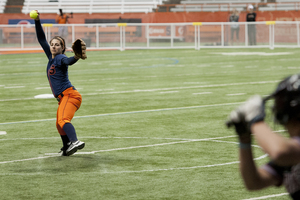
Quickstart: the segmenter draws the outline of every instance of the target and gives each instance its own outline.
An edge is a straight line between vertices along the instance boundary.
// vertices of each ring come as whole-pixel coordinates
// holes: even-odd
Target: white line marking
[[[88,95],[94,95],[113,94],[120,94],[127,93],[146,92],[152,92],[168,90],[179,90],[186,89],[205,88],[219,87],[234,86],[247,85],[264,84],[275,83],[279,82],[278,80],[276,81],[270,81],[252,82],[236,83],[226,84],[222,84],[208,85],[192,86],[184,87],[166,88],[149,89],[145,90],[137,89],[129,91],[124,91],[106,92],[96,93],[82,94],[83,96]],[[0,99],[0,102],[8,101],[25,100],[32,100],[35,98],[21,98],[19,99]]]
[[[38,87],[34,89],[38,90],[45,89],[51,89],[48,87]]]
[[[20,88],[24,88],[26,86],[11,86],[9,87],[3,87],[6,89],[11,89]]]
[[[0,131],[0,135],[6,135],[8,133],[5,131]]]
[[[227,94],[227,96],[234,96],[245,95],[247,93],[237,93],[233,94]]]
[[[282,194],[278,194],[265,196],[255,198],[245,199],[243,200],[255,200],[266,199],[276,197],[289,195],[289,193],[280,193]]]
[[[237,102],[233,103],[217,104],[209,105],[205,105],[195,106],[185,107],[169,108],[157,109],[151,110],[133,111],[128,112],[112,113],[103,114],[91,115],[81,116],[75,117],[72,119],[85,118],[97,117],[106,116],[118,115],[127,114],[134,114],[141,113],[154,112],[171,111],[178,110],[191,109],[200,108],[215,107],[222,106],[235,105],[243,103],[244,102]],[[0,123],[0,125],[18,124],[23,123],[34,123],[38,122],[51,121],[56,120],[56,118],[52,118],[52,119],[31,120],[27,121],[9,122],[4,123]]]
[[[101,80],[122,80],[131,79],[128,77],[124,77],[120,78],[104,78]]]
[[[18,160],[6,161],[0,162],[0,164],[14,163],[17,162],[29,161],[42,159],[51,157],[55,157],[58,155],[54,156],[48,156],[44,157],[44,156],[33,158],[24,159]]]
[[[199,65],[196,65],[196,67],[202,67],[200,68],[205,67],[211,67],[211,64],[203,64]]]
[[[155,144],[151,145],[137,146],[128,147],[111,149],[88,152],[85,152],[85,154],[92,154],[102,152],[106,152],[115,151],[132,149],[141,148],[152,147],[159,146],[176,144],[183,143],[192,142],[205,141],[209,141],[213,139],[222,139],[232,137],[234,136],[226,136],[222,137],[211,138],[201,139],[192,139],[185,141],[174,142],[166,143]],[[0,162],[0,164],[4,164],[18,162],[35,160],[40,159],[44,159],[49,157],[53,157],[60,156],[60,154],[54,153],[47,153],[47,156],[42,156],[35,158],[31,158],[19,160],[8,161],[4,161]],[[29,139],[31,138],[26,138]]]
[[[53,94],[42,94],[34,96],[34,98],[39,99],[50,99],[54,98]]]
[[[201,93],[193,93],[193,95],[200,95],[207,94],[211,94],[213,92],[203,92]]]
[[[177,93],[179,91],[168,91],[164,92],[160,92],[161,94],[170,93]]]
[[[32,100],[36,98],[22,98],[20,99],[4,99],[0,100],[0,102],[13,101],[26,100]]]
[[[165,88],[150,89],[144,90],[138,90],[124,91],[108,92],[98,93],[101,94],[117,94],[126,93],[143,92],[147,92],[151,91],[152,92],[166,90],[177,90],[186,89],[203,88],[221,87],[232,86],[249,85],[254,84],[252,85],[259,84],[276,83],[279,81],[262,81],[260,82],[255,82],[239,83],[221,84],[209,85],[191,86],[183,87]]]
[[[153,140],[151,139],[158,140],[182,140],[180,141],[189,140],[187,141],[194,140],[198,140],[200,139],[176,138],[167,138],[149,137],[107,137],[89,136],[84,136],[80,138],[84,138],[101,139],[146,139]],[[44,137],[40,138],[16,138],[4,139],[0,139],[0,141],[8,141],[13,140],[11,141],[18,140],[46,140],[61,139],[58,137]],[[222,139],[226,138],[237,137],[234,135],[230,136],[226,136],[214,138],[207,138],[206,140],[218,139]]]
[[[82,152],[79,154],[92,154],[96,153],[105,152],[115,151],[133,149],[140,148],[144,148],[151,147],[168,145],[184,143],[193,142],[205,141],[222,142],[234,144],[238,144],[238,142],[237,142],[220,141],[216,139],[223,139],[233,137],[237,137],[235,136],[225,136],[221,137],[210,138],[200,139],[183,139],[187,141],[182,141],[166,143],[154,144],[150,145],[136,146],[120,148],[111,149],[103,150],[88,152]],[[232,162],[217,164],[201,166],[183,167],[178,168],[162,169],[149,170],[133,171],[110,172],[108,173],[130,173],[145,172],[164,171],[173,170],[177,169],[177,170],[202,168],[213,167],[227,165],[238,163],[239,163],[239,161],[235,161],[233,162]],[[4,164],[18,162],[29,161],[48,158],[51,157],[56,157],[61,155],[57,153],[47,153],[46,156],[42,156],[35,158],[31,158],[19,160],[8,161],[4,161],[0,162],[0,164]],[[264,158],[267,156],[266,154],[254,159],[258,160]],[[31,139],[29,138],[24,138],[27,139]],[[257,145],[253,145],[251,146],[255,146]]]
[[[181,170],[186,170],[195,169],[204,168],[215,167],[228,165],[235,164],[239,163],[239,161],[234,161],[232,162],[224,163],[209,165],[196,166],[188,167],[169,168],[165,169],[158,169],[148,170],[132,171],[127,171],[111,172],[104,172],[107,173],[133,173],[150,172],[164,171]],[[257,158],[255,159],[257,160],[262,159],[266,157],[266,155],[264,155]]]
[[[185,82],[182,84],[203,84],[205,83],[195,82]]]
[[[123,64],[121,63],[110,63],[109,65],[114,66],[118,66]]]
[[[280,52],[274,53],[258,52],[231,52],[227,53],[226,52],[222,53],[212,53],[210,54],[215,54],[230,55],[234,56],[239,55],[253,55],[268,56],[284,55],[286,55],[295,54],[292,52]]]
[[[97,95],[97,93],[88,93],[85,95],[91,95],[89,96]]]
[[[221,68],[231,68],[235,66],[233,65],[228,65],[224,66],[221,66]]]
[[[116,89],[97,89],[99,90],[95,90],[98,91],[112,91]]]

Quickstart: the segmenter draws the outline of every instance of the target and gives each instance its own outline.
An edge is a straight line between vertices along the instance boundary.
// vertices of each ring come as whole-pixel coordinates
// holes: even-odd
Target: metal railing
[[[69,24],[65,25],[51,24],[43,24],[44,29],[48,41],[56,35],[59,35],[59,29],[65,27],[67,30],[67,35],[60,35],[66,39],[67,46],[71,47],[72,41],[78,38],[83,38],[87,44],[88,49],[102,50],[109,49],[121,50],[132,49],[178,49],[182,48],[198,50],[202,48],[268,48],[272,49],[278,47],[300,47],[300,43],[299,22],[295,21],[288,22],[274,21],[269,21],[265,22],[254,22],[250,23],[244,22],[235,23],[225,22],[217,22],[211,23],[205,22],[183,23],[129,23],[107,24]],[[27,50],[37,50],[41,48],[37,41],[34,25],[0,25],[0,51]]]

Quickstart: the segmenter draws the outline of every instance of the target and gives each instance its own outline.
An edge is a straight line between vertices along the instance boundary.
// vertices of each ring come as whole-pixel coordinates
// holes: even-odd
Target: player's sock
[[[74,126],[70,123],[66,123],[63,127],[63,129],[67,135],[70,141],[73,142],[77,141],[78,140],[76,134]]]
[[[61,135],[61,137],[63,144],[63,149],[66,150],[67,150],[67,149],[69,145],[68,144],[70,141],[67,135]]]

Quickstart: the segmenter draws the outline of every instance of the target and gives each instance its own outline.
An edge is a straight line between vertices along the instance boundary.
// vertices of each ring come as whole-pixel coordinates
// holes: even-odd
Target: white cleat
[[[72,155],[79,150],[83,149],[85,145],[85,143],[78,140],[75,142],[70,142],[70,146],[69,147],[66,151],[66,155],[68,156]]]

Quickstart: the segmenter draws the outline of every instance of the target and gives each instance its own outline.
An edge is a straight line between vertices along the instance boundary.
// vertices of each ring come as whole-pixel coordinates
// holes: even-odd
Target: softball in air
[[[30,13],[30,16],[32,19],[36,19],[38,16],[38,14],[36,10],[32,10]]]

